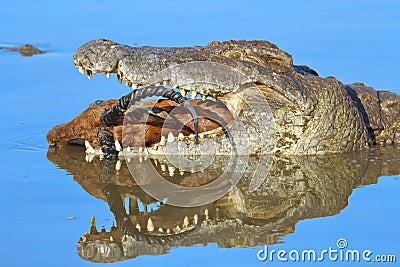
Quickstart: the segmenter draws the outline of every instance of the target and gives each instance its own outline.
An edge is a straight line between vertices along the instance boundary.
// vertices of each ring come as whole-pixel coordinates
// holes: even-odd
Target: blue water
[[[87,266],[96,264],[82,260],[77,254],[76,244],[79,237],[88,229],[91,215],[95,215],[99,223],[109,227],[113,218],[106,203],[87,194],[66,171],[59,169],[46,159],[47,147],[44,134],[53,126],[69,120],[95,100],[114,98],[126,93],[127,89],[112,79],[96,76],[90,81],[76,71],[72,62],[72,54],[77,46],[91,39],[103,37],[123,43],[142,45],[169,46],[203,45],[212,40],[241,39],[267,39],[292,55],[296,64],[306,64],[318,71],[321,76],[334,76],[345,83],[361,81],[376,88],[400,93],[398,63],[400,59],[400,3],[396,1],[214,1],[145,1],[130,2],[90,1],[3,1],[0,6],[0,47],[30,43],[46,51],[46,54],[26,57],[0,49],[0,104],[1,108],[0,171],[1,204],[0,215],[0,266]],[[400,262],[399,202],[400,181],[398,177],[380,177],[378,183],[355,189],[348,201],[348,206],[335,216],[302,220],[296,226],[295,232],[284,237],[282,244],[270,246],[270,249],[299,249],[312,248],[321,250],[335,245],[338,238],[346,238],[351,248],[370,249],[379,254],[395,254]],[[261,262],[257,260],[256,252],[264,247],[224,249],[210,244],[205,246],[174,248],[168,254],[160,256],[145,256],[112,265],[161,266],[254,266],[273,265],[278,262]],[[337,262],[325,262],[324,265],[343,266]]]

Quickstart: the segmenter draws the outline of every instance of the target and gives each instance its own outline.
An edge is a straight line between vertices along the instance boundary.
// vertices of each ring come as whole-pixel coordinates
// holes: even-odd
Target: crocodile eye
[[[103,103],[105,101],[101,100],[99,100],[95,101],[95,102],[90,104],[89,106],[91,107],[95,105],[99,105]]]

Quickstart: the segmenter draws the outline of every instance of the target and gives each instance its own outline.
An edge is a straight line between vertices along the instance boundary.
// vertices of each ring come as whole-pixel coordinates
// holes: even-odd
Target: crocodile
[[[337,215],[350,204],[348,200],[355,188],[377,183],[380,176],[398,175],[400,171],[399,158],[400,150],[395,148],[382,148],[378,146],[372,150],[353,153],[299,157],[295,156],[285,158],[275,157],[269,176],[256,191],[249,192],[249,178],[258,160],[250,158],[249,168],[235,188],[217,201],[200,207],[183,208],[169,205],[154,199],[148,195],[136,184],[125,163],[115,169],[115,162],[95,159],[91,163],[85,162],[81,147],[72,146],[50,147],[47,153],[48,160],[71,174],[74,180],[88,194],[107,204],[116,222],[103,226],[93,218],[86,232],[76,233],[77,241],[77,253],[84,260],[95,262],[113,262],[131,259],[145,255],[159,255],[167,253],[172,248],[217,243],[219,247],[253,247],[281,243],[285,236],[294,232],[298,222],[308,219]],[[145,158],[156,166],[158,172],[178,184],[193,187],[206,183],[223,172],[223,159],[200,173],[168,173],[169,167],[162,156],[158,159]],[[88,218],[97,213],[87,214]]]
[[[251,154],[273,153],[279,155],[306,155],[340,153],[366,149],[378,144],[400,144],[400,95],[386,91],[378,91],[361,83],[346,85],[331,76],[325,78],[319,77],[317,72],[308,66],[293,64],[292,56],[268,41],[214,41],[205,46],[183,47],[171,47],[131,46],[104,39],[95,39],[81,45],[73,55],[74,64],[82,74],[86,73],[90,80],[94,74],[105,74],[108,78],[111,73],[116,74],[119,83],[123,82],[134,90],[149,86],[170,86],[180,90],[181,95],[224,104],[235,119],[224,125],[207,129],[211,133],[208,137],[214,140],[220,154],[229,153],[226,147],[233,143],[225,133],[231,131],[237,136],[248,136],[246,150]],[[104,114],[82,117],[83,112],[71,122],[54,128],[47,135],[47,142],[52,145],[79,139],[88,141],[87,146],[91,152],[100,147],[98,140],[86,132],[99,131],[92,128],[92,120],[99,122]],[[219,79],[214,82],[192,83],[203,79],[202,72],[210,71],[212,76],[214,65],[205,65],[211,67],[197,70],[198,62],[216,64],[235,70],[246,78],[239,86],[232,85],[233,76],[219,73],[212,79]],[[156,148],[167,139],[169,133],[161,134],[159,129],[154,132],[158,139],[144,144],[150,152],[159,153]],[[250,110],[248,103],[258,102],[267,104],[271,114],[263,110],[261,103],[255,110]],[[182,140],[190,139],[192,132],[183,133]],[[117,141],[122,142],[121,136],[114,133],[112,137]],[[104,113],[112,107],[108,106],[106,110],[102,107],[97,108]],[[240,126],[233,124],[238,118],[241,122]],[[178,141],[176,133],[169,139]],[[120,122],[109,127],[120,126],[124,123]],[[206,103],[210,109],[214,107],[212,103]],[[96,149],[90,149],[90,145],[94,145]],[[262,122],[261,126],[254,121]],[[216,103],[215,107],[222,106]]]

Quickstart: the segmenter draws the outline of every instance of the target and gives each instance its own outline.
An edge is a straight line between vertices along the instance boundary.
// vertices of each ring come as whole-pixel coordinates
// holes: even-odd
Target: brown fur
[[[170,100],[155,100],[142,102],[142,108],[135,108],[135,110],[131,111],[125,121],[121,118],[115,126],[109,127],[102,124],[100,119],[104,112],[116,104],[117,99],[111,99],[98,104],[93,103],[85,110],[70,121],[64,124],[56,126],[46,134],[47,142],[51,145],[63,145],[67,144],[73,140],[78,140],[81,145],[85,139],[95,146],[99,147],[99,136],[105,132],[113,133],[114,139],[121,143],[128,144],[132,146],[151,145],[160,141],[161,135],[167,136],[170,131],[176,136],[181,132],[186,136],[194,133],[194,125],[190,114],[181,106]],[[199,117],[199,133],[209,131],[229,122],[234,118],[226,107],[222,103],[209,100],[204,101],[195,99],[197,100],[189,100],[196,110]],[[153,106],[157,109],[154,113],[149,114],[148,109]]]

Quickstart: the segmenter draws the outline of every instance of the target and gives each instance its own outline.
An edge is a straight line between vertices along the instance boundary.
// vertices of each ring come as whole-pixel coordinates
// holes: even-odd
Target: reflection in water
[[[205,206],[192,208],[181,208],[163,204],[144,193],[136,183],[125,164],[116,167],[116,162],[95,160],[89,163],[85,161],[85,155],[81,147],[66,147],[64,148],[49,148],[47,155],[48,159],[61,168],[71,173],[85,191],[95,197],[107,202],[117,222],[108,230],[104,229],[98,230],[93,217],[89,233],[85,233],[80,239],[78,245],[78,255],[84,259],[95,262],[111,262],[124,260],[144,255],[158,255],[166,253],[171,247],[188,246],[198,244],[217,243],[221,247],[249,247],[282,242],[282,237],[294,232],[296,223],[304,219],[335,215],[347,206],[348,199],[353,189],[359,186],[376,183],[378,178],[383,175],[396,175],[400,173],[399,159],[400,150],[393,148],[378,149],[355,154],[282,158],[275,158],[269,175],[257,190],[249,192],[251,172],[254,168],[251,161],[243,177],[230,193],[216,201]],[[171,177],[167,166],[162,158],[156,160],[148,158],[161,174],[179,186],[198,186],[213,180],[222,172],[223,162],[214,162],[213,167],[201,172],[191,173],[175,171]]]

